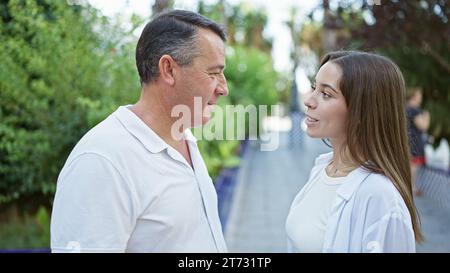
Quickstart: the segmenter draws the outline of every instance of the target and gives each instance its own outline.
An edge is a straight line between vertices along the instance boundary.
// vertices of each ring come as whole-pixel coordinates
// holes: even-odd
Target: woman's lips
[[[306,117],[305,121],[307,125],[312,125],[316,124],[319,120],[316,119],[308,115],[306,115]]]

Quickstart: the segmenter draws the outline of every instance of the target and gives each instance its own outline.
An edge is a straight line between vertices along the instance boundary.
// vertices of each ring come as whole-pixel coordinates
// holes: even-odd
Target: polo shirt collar
[[[135,137],[144,145],[146,149],[153,153],[158,153],[168,148],[170,146],[162,139],[148,126],[135,114],[128,108],[132,105],[128,105],[126,106],[121,106],[112,114],[117,118],[127,131]],[[189,129],[185,130],[184,135],[187,141],[191,142],[196,143],[196,138],[194,137]]]
[[[188,141],[192,143],[197,143],[197,139],[195,137],[192,133],[190,129],[186,129],[184,133],[185,139]]]

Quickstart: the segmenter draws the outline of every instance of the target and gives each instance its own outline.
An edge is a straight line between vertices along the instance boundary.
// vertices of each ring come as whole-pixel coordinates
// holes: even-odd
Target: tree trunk
[[[152,7],[152,15],[154,15],[170,9],[171,5],[172,5],[172,1],[170,0],[155,0],[155,2],[153,6]]]

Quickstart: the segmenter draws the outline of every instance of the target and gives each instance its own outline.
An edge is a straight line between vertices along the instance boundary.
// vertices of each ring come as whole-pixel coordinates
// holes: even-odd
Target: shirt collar
[[[349,173],[345,182],[337,189],[336,193],[340,196],[347,201],[349,200],[359,187],[362,183],[371,173],[363,168],[364,167],[360,167]]]
[[[195,137],[192,133],[190,129],[186,129],[184,133],[184,136],[186,140],[193,143],[197,143],[197,139]]]
[[[358,168],[354,170],[348,174],[345,181],[336,191],[339,196],[348,201],[356,191],[361,184],[372,172],[366,170],[362,167],[358,167]],[[328,164],[332,158],[333,152],[321,155],[316,160],[316,165],[322,165],[318,168],[325,168]]]
[[[126,106],[120,106],[113,114],[121,123],[127,131],[139,140],[146,148],[148,150],[153,153],[158,153],[168,148],[170,146],[162,139],[147,125],[136,115],[128,108],[132,105],[128,105]],[[190,142],[195,143],[197,142],[197,140],[189,129],[186,129],[184,133],[185,139]]]

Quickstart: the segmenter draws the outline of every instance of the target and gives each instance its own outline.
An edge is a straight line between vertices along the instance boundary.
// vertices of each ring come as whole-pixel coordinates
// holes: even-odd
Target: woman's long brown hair
[[[342,77],[339,84],[348,108],[348,117],[346,126],[347,134],[347,148],[353,161],[369,171],[382,174],[389,178],[400,193],[410,213],[416,242],[423,242],[423,236],[421,232],[419,216],[413,200],[409,145],[407,133],[407,127],[405,105],[405,97],[406,89],[404,79],[398,66],[389,59],[379,55],[369,53],[352,51],[340,51],[327,54],[321,61],[321,66],[328,62],[336,64],[342,69]]]

